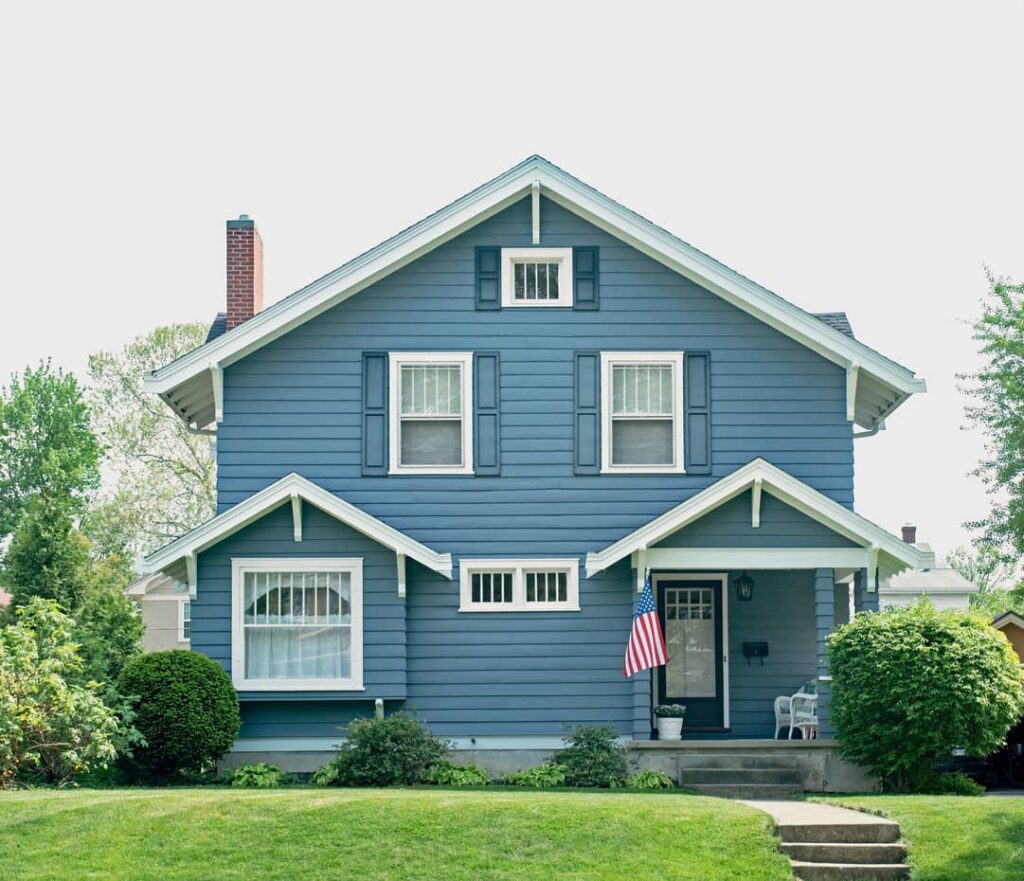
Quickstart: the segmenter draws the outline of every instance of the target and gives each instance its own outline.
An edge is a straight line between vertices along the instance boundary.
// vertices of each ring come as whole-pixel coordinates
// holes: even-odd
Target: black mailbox
[[[744,656],[747,660],[749,666],[751,658],[760,658],[762,667],[764,663],[764,658],[768,656],[768,642],[743,642],[742,647]]]

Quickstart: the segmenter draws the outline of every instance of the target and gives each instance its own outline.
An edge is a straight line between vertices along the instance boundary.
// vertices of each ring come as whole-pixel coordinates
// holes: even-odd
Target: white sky
[[[536,151],[805,309],[848,311],[858,337],[926,377],[931,391],[903,405],[880,436],[857,442],[857,508],[894,532],[908,519],[940,550],[967,540],[960,523],[985,513],[986,497],[971,471],[981,451],[980,439],[962,430],[963,408],[954,375],[977,364],[968,326],[986,286],[982,267],[1024,278],[1021,43],[1024,5],[1016,3],[684,3],[388,4],[361,10],[294,2],[271,7],[250,3],[8,4],[0,14],[0,378],[44,357],[81,372],[88,352],[117,346],[163,322],[211,318],[223,301],[223,221],[245,211],[256,218],[265,239],[267,300],[271,303]]]

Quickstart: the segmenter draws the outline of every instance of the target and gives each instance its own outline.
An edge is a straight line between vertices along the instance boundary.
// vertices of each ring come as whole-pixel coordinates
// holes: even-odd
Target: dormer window
[[[573,283],[572,248],[502,248],[502,280],[501,301],[503,307],[529,306],[534,307],[571,307],[573,303],[572,291]]]

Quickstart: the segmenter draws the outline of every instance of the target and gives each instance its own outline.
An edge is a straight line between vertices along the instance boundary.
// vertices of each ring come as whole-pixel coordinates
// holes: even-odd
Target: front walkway
[[[906,848],[900,841],[901,827],[894,821],[850,809],[812,802],[793,801],[744,800],[744,804],[767,813],[773,818],[782,842],[781,849],[790,857],[795,877],[807,881],[841,878],[902,879],[909,877],[909,867],[905,864]]]

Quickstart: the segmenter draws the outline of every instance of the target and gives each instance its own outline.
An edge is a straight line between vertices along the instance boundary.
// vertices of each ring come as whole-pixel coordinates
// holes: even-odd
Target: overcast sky
[[[1024,5],[1017,3],[706,3],[378,4],[370,11],[294,2],[271,7],[250,3],[4,4],[0,23],[0,380],[45,356],[82,372],[88,352],[116,347],[162,323],[211,318],[223,303],[223,220],[245,212],[256,218],[266,243],[266,300],[271,303],[526,157],[536,152],[809,311],[847,310],[859,338],[927,377],[930,391],[906,403],[875,438],[857,441],[857,509],[894,532],[908,519],[941,551],[969,539],[960,524],[986,512],[986,496],[970,472],[980,455],[981,439],[961,430],[964,405],[954,375],[978,364],[968,325],[986,288],[984,269],[1024,278],[1024,206],[1021,39]]]

